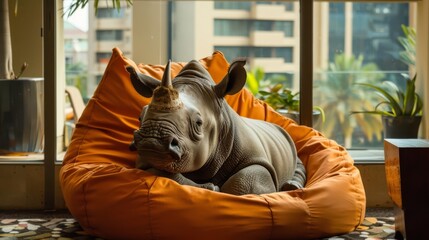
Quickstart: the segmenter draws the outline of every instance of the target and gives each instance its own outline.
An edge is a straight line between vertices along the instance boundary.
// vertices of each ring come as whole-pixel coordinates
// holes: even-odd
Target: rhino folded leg
[[[294,174],[294,176],[283,185],[282,188],[283,191],[295,190],[297,189],[304,188],[306,181],[306,171],[304,166],[302,162],[298,157],[297,160],[297,165]]]
[[[181,174],[179,173],[171,173],[153,168],[149,168],[149,169],[144,170],[150,172],[158,176],[168,178],[173,180],[179,183],[179,184],[197,187],[219,192],[220,191],[219,187],[210,182],[206,183],[202,183],[200,184],[193,181],[187,178]]]
[[[276,186],[270,173],[267,169],[260,165],[252,165],[242,169],[229,178],[221,187],[221,192],[229,193],[234,195],[253,194],[260,194],[276,192]]]

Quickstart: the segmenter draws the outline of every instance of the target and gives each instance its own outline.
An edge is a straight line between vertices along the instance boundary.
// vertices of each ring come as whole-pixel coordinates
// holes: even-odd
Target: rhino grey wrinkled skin
[[[220,83],[216,85],[207,70],[197,61],[190,61],[172,81],[170,74],[170,61],[167,65],[161,82],[149,76],[139,73],[132,66],[127,67],[134,88],[144,97],[152,97],[151,103],[143,108],[140,118],[140,128],[134,132],[134,140],[130,148],[139,152],[136,167],[163,177],[171,178],[181,184],[195,186],[237,195],[248,194],[260,194],[302,188],[306,182],[305,171],[301,161],[297,156],[295,146],[290,136],[281,127],[267,122],[241,117],[228,105],[224,98],[228,94],[235,94],[242,89],[246,81],[245,60],[240,59],[231,63],[227,74]]]

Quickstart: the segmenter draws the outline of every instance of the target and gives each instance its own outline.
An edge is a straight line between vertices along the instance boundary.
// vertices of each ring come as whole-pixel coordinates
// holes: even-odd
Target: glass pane
[[[247,70],[254,76],[253,80],[257,86],[246,85],[257,97],[264,98],[258,91],[271,91],[275,85],[280,83],[286,88],[296,94],[299,90],[299,1],[291,1],[274,2],[268,1],[221,1],[217,2],[201,1],[173,1],[172,15],[173,29],[171,46],[172,52],[172,58],[181,61],[187,61],[191,59],[197,59],[208,55],[215,50],[221,51],[230,62],[237,57],[247,57]],[[182,34],[182,32],[189,32],[189,25],[192,25],[192,34]],[[273,103],[276,108],[281,106]]]
[[[408,75],[410,66],[401,59],[400,54],[405,49],[397,39],[404,35],[401,25],[409,26],[411,17],[409,3],[387,3],[319,2],[314,5],[315,18],[314,39],[314,105],[322,107],[326,115],[326,120],[321,126],[321,131],[329,138],[333,139],[348,148],[382,148],[383,140],[383,128],[380,115],[370,114],[350,114],[354,111],[372,111],[380,101],[380,97],[370,88],[356,84],[360,83],[381,84],[384,80],[397,84],[401,88],[405,87],[405,79],[403,75]]]
[[[187,61],[204,57],[216,50],[223,52],[229,62],[237,57],[248,57],[247,68],[259,84],[256,89],[248,86],[257,97],[262,97],[259,90],[270,91],[276,83],[281,83],[295,94],[299,92],[299,50],[300,46],[299,9],[299,1],[173,1],[168,3],[163,1],[137,1],[132,8],[124,8],[120,11],[101,6],[95,16],[91,5],[87,15],[76,15],[76,22],[72,22],[65,18],[65,52],[67,79],[67,85],[77,86],[85,100],[89,99],[100,80],[110,56],[112,47],[119,47],[127,57],[139,62],[142,56],[157,55],[156,60],[146,60],[145,63],[164,64],[166,58],[170,58],[174,61]],[[403,75],[414,69],[402,61],[400,54],[404,49],[397,37],[404,36],[401,25],[409,26],[414,16],[409,3],[390,3],[340,2],[314,2],[314,70],[313,87],[314,106],[323,108],[326,118],[324,122],[319,121],[313,125],[328,137],[349,148],[382,148],[383,130],[380,116],[365,114],[349,114],[353,111],[372,110],[380,100],[370,89],[354,84],[358,82],[380,83],[386,80],[398,84],[402,89],[405,85]],[[156,5],[155,9],[170,9],[165,11],[160,10],[151,16],[141,13],[148,8]],[[152,22],[155,29],[146,30],[148,25],[132,26],[139,22]],[[86,19],[86,29],[73,25]],[[141,45],[145,50],[137,50]],[[138,17],[145,16],[143,21]]]
[[[0,161],[39,161],[44,159],[45,145],[44,135],[45,131],[45,112],[44,99],[45,73],[43,69],[44,58],[43,37],[39,34],[43,26],[43,6],[42,1],[20,2],[17,14],[13,14],[15,2],[2,1],[2,30],[1,34],[2,40],[2,47],[0,51],[2,58],[0,80]],[[1,184],[4,189],[12,189],[15,185],[7,187],[7,182],[14,182],[14,179]],[[13,176],[22,176],[14,171]],[[3,8],[8,5],[9,12]],[[20,184],[15,186],[24,186]]]
[[[249,72],[259,71],[259,88],[252,90],[260,98],[259,90],[269,91],[276,84],[280,83],[295,93],[299,91],[299,1],[268,2],[264,1],[173,1],[169,4],[165,1],[136,1],[131,8],[125,8],[120,11],[105,7],[106,2],[100,1],[100,8],[95,16],[92,4],[88,5],[86,12],[77,14],[71,19],[65,18],[64,40],[65,50],[67,85],[77,86],[86,102],[89,99],[100,80],[111,54],[111,49],[118,46],[127,57],[139,63],[141,58],[147,56],[149,51],[153,51],[159,58],[155,60],[145,60],[145,63],[156,64],[165,64],[160,58],[170,58],[174,61],[188,61],[192,59],[199,59],[212,54],[216,50],[223,52],[227,60],[231,61],[237,57],[248,57],[248,62],[246,66]],[[70,103],[66,107],[67,117],[66,132],[70,136],[73,121]],[[155,29],[148,29],[148,25],[132,26],[139,22],[151,22]],[[162,56],[167,48],[171,48],[171,56]],[[171,26],[168,26],[167,18],[171,18]],[[164,9],[170,8],[171,17]],[[151,12],[145,12],[148,8],[155,9]],[[135,46],[144,48],[144,51],[136,49]],[[169,34],[165,29],[172,29]],[[171,41],[167,41],[170,35]],[[83,19],[84,24],[80,26]]]

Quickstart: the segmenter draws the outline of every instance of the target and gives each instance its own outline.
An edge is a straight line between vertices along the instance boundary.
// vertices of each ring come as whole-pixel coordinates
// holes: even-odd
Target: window
[[[253,50],[253,56],[257,58],[267,58],[272,57],[272,49],[267,47],[255,47]]]
[[[328,19],[327,27],[328,37],[322,30],[315,35],[315,41],[328,39],[328,46],[317,45],[315,50],[319,57],[326,60],[315,65],[313,83],[314,87],[314,102],[325,110],[327,121],[322,126],[322,131],[326,136],[335,140],[349,149],[359,149],[382,148],[383,144],[383,129],[380,115],[349,114],[353,111],[372,110],[379,100],[371,91],[355,84],[359,82],[363,82],[376,84],[385,81],[391,81],[396,83],[405,82],[402,75],[409,73],[409,66],[401,61],[399,54],[403,49],[398,40],[398,36],[403,36],[401,25],[408,26],[410,17],[409,3],[364,3],[340,2],[330,3],[316,3],[315,6],[327,9]],[[317,49],[328,48],[326,53]]]
[[[110,8],[100,8],[97,10],[97,14],[96,17],[99,18],[123,18],[124,16],[124,10],[118,10]]]
[[[108,63],[109,60],[111,56],[111,53],[109,52],[97,52],[96,55],[96,59],[97,63]]]
[[[286,38],[287,37],[293,37],[294,27],[294,23],[291,21],[275,21],[274,23],[273,21],[273,26],[272,30],[277,31],[283,31]]]
[[[225,56],[225,57],[228,61],[232,61],[235,58],[241,56],[248,56],[249,54],[249,48],[247,47],[226,46],[215,46],[214,49],[222,52]]]
[[[99,41],[119,41],[123,40],[123,30],[96,30],[96,39]]]
[[[282,31],[286,37],[292,37],[293,35],[293,22],[291,21],[282,21],[262,20],[257,20],[255,21],[254,21],[252,27],[253,25],[254,30],[259,31]]]
[[[246,2],[228,1],[218,1],[214,3],[215,9],[234,9],[250,11],[251,7],[251,2]]]
[[[313,90],[314,104],[327,104],[329,95],[321,93],[321,84],[329,79],[340,77],[346,74],[354,74],[353,79],[369,79],[374,72],[370,76],[354,71],[333,71],[329,65],[335,66],[335,56],[348,52],[353,53],[357,59],[362,52],[363,57],[362,64],[375,63],[388,81],[399,81],[401,73],[408,72],[408,67],[397,61],[386,53],[394,53],[398,47],[396,39],[401,32],[396,28],[409,19],[406,24],[417,27],[417,32],[427,30],[427,21],[420,21],[428,16],[427,2],[423,1],[397,1],[393,2],[381,1],[347,1],[343,2],[335,1],[314,1],[314,28],[307,31],[314,31],[313,41],[317,46],[314,50],[314,89],[301,89],[302,94]],[[53,209],[55,180],[53,166],[44,168],[62,157],[57,157],[57,143],[62,135],[61,127],[64,123],[58,118],[57,122],[53,122],[52,127],[47,128],[50,132],[55,131],[57,135],[49,134],[45,137],[45,154],[45,159],[36,158],[31,164],[31,171],[36,170],[35,174],[45,175],[45,181],[39,175],[35,178],[20,178],[28,175],[21,172],[29,167],[17,168],[13,165],[19,164],[26,165],[20,160],[14,160],[12,165],[2,161],[2,171],[7,172],[16,172],[20,179],[12,180],[17,185],[9,186],[11,195],[22,197],[22,193],[16,194],[14,189],[20,189],[29,180],[42,180],[33,182],[27,192],[26,199],[39,195],[41,191],[45,191],[45,209]],[[166,25],[162,25],[160,19],[164,19],[164,15],[156,19],[148,19],[153,24],[140,24],[138,28],[145,28],[143,33],[133,32],[129,37],[134,40],[139,38],[139,46],[145,46],[144,51],[126,46],[121,47],[126,55],[140,62],[159,64],[165,64],[164,58],[173,57],[162,50],[168,48],[163,43],[164,38],[158,38],[158,34],[167,29]],[[222,42],[214,42],[209,36],[213,33],[214,22],[203,22],[202,27],[211,30],[200,34],[188,35],[188,42],[192,46],[198,46],[199,51],[185,45],[187,55],[180,60],[186,61],[192,57],[198,58],[215,49],[222,49],[229,59],[235,56],[250,56],[253,52],[246,47],[247,42],[234,41],[234,45],[226,45]],[[299,78],[303,73],[298,71],[299,67],[296,63],[299,55],[299,46],[293,40],[304,33],[293,34],[282,46],[275,46],[274,49],[288,47],[287,53],[278,53],[285,56],[290,53],[292,61],[287,64],[280,64],[280,69],[266,69],[266,78],[274,78],[276,74],[285,76],[287,86],[299,90]],[[106,49],[94,49],[108,42],[94,46],[88,43],[88,38],[80,40],[87,44],[74,44],[79,41],[72,41],[65,43],[65,53],[57,52],[60,57],[62,53],[68,65],[81,62],[87,68],[96,64],[96,52],[107,52],[111,46]],[[370,144],[362,129],[355,127],[351,138],[351,149],[355,148],[364,149],[382,147],[374,143]],[[66,67],[66,80],[72,83],[85,85],[98,84],[101,74],[93,78],[82,78],[78,82],[75,77],[68,78],[74,74],[79,73],[88,76],[87,71],[72,67],[70,72]],[[45,119],[53,119],[61,114],[63,110],[53,107],[53,103],[60,105],[52,92],[46,92],[49,107],[45,109]],[[428,69],[428,53],[427,39],[418,34],[419,44],[418,53],[423,53],[419,58],[420,68]],[[61,86],[58,80],[53,84],[54,72],[62,69],[61,64],[54,69],[52,65],[48,64],[42,67],[33,69],[44,69],[44,75],[50,77],[50,86]],[[28,9],[27,1],[23,1],[19,8],[20,16],[30,16],[31,20],[40,20],[42,14],[21,14],[21,10]],[[333,138],[346,146],[344,130],[341,126]],[[299,5],[297,1],[283,2],[289,10],[295,13],[299,12]],[[200,47],[201,40],[196,44],[189,36],[202,36],[212,47]],[[190,2],[182,4],[195,4],[204,8],[210,7],[214,9],[215,4],[204,1]],[[248,10],[257,2],[237,2],[227,1],[224,6],[229,4],[246,5]],[[138,8],[147,1],[135,1],[134,9],[139,12],[151,7],[146,6]],[[156,1],[160,7],[153,7],[152,11],[158,13],[160,8],[167,6],[167,1]],[[76,57],[85,51],[76,47],[85,45],[92,51],[86,50],[86,55],[80,60]],[[44,58],[49,61],[55,62],[54,54],[44,54]],[[147,25],[156,25],[158,32],[152,32],[146,29]],[[49,49],[50,53],[56,53],[50,44],[44,46],[44,50]],[[53,42],[57,36],[46,35],[43,37]],[[345,33],[344,29],[354,29],[353,36]],[[294,21],[294,29],[290,32],[297,32],[299,25]],[[36,4],[31,1],[30,9],[34,13]],[[90,41],[96,40],[95,29],[91,29],[93,36]],[[53,26],[52,22],[44,21],[43,26]],[[427,81],[427,73],[422,71],[423,81]],[[341,105],[344,101],[337,97],[336,104]],[[368,157],[373,160],[373,151],[369,151]],[[87,15],[77,17],[78,20],[85,20]],[[141,40],[146,36],[150,36],[149,41]],[[59,9],[51,9],[52,16]],[[427,138],[428,133],[426,128],[423,137]],[[206,21],[208,18],[199,18],[198,21]],[[63,94],[62,90],[55,93],[59,96]],[[37,57],[40,62],[41,57],[37,54],[31,54]],[[14,206],[17,198],[11,198]],[[320,13],[324,13],[323,18],[318,18]],[[169,43],[173,48],[178,49],[173,43]],[[92,92],[88,91],[87,96],[91,96]],[[93,9],[89,9],[89,14],[93,13]],[[180,59],[178,55],[174,55],[175,59]],[[149,59],[140,60],[142,56]],[[36,40],[41,37],[37,34],[31,36],[37,35]],[[222,2],[216,2],[217,7]],[[31,207],[38,208],[39,204]],[[92,8],[91,1],[88,7]],[[196,29],[200,24],[195,24]],[[366,24],[362,28],[361,23]],[[246,18],[251,19],[248,14]],[[372,38],[369,42],[368,37]],[[279,56],[276,52],[275,57]]]
[[[258,21],[254,21],[253,25],[255,30],[264,31],[272,31],[273,29],[272,30],[273,21],[259,20],[260,21],[256,20]]]
[[[170,18],[173,23],[170,35],[174,37],[167,47],[173,49],[170,58],[185,61],[203,56],[215,50],[222,51],[229,61],[242,55],[249,58],[249,69],[259,66],[265,68],[266,78],[280,79],[276,76],[283,76],[285,85],[304,95],[311,90],[314,105],[321,106],[325,111],[327,119],[320,130],[325,135],[350,149],[382,149],[382,127],[379,120],[375,120],[371,130],[363,125],[356,115],[350,115],[351,111],[360,109],[363,103],[373,105],[374,97],[367,91],[358,88],[354,83],[360,81],[380,82],[386,80],[398,83],[402,82],[402,74],[408,73],[410,68],[399,59],[398,55],[402,48],[397,39],[402,35],[401,25],[414,25],[410,19],[415,18],[415,12],[411,6],[415,3],[399,2],[390,2],[314,1],[314,15],[313,40],[314,44],[313,55],[314,59],[312,89],[300,89],[300,44],[299,1],[274,2],[270,1],[216,1],[212,2],[190,1],[172,1]],[[117,41],[130,38],[129,44],[136,39],[139,29],[129,27],[130,36],[118,29],[112,30],[99,29],[95,31],[97,41]],[[279,16],[274,15],[274,11],[266,14],[252,15],[252,9],[259,4],[269,4],[271,10],[275,5],[283,15]],[[98,18],[123,16],[123,13],[105,9],[99,9]],[[94,62],[104,62],[111,53],[105,49],[101,49],[95,53]],[[184,10],[197,9],[198,15],[179,13]],[[136,54],[132,48],[125,47],[124,52],[134,55]],[[283,31],[283,38],[279,38],[271,33]],[[96,84],[98,77],[94,77],[88,80]],[[183,35],[184,29],[189,32]],[[254,30],[261,33],[253,34]],[[372,116],[365,116],[367,120]],[[154,22],[159,23],[161,18]],[[136,8],[132,11],[140,11]]]
[[[291,47],[276,47],[278,48],[274,48],[274,52],[273,57],[282,58],[283,58],[285,62],[290,63],[294,62],[293,61],[293,48]]]
[[[214,22],[215,26],[214,31],[215,29],[214,35],[217,36],[249,36],[249,30],[250,26],[249,21],[243,20],[231,20],[219,19],[215,19]]]

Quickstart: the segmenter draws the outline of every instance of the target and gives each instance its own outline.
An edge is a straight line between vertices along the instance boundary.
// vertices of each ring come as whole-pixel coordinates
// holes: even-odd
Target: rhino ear
[[[219,98],[222,98],[227,95],[232,95],[240,91],[244,86],[246,82],[247,75],[244,66],[246,63],[246,59],[244,58],[236,58],[231,64],[228,70],[227,74],[220,83],[214,86],[214,90],[216,94]]]
[[[127,66],[126,69],[130,74],[130,78],[133,86],[136,91],[141,95],[147,98],[148,98],[152,97],[153,93],[153,91],[156,87],[160,85],[160,81],[147,75],[142,74],[138,72],[131,66]]]

